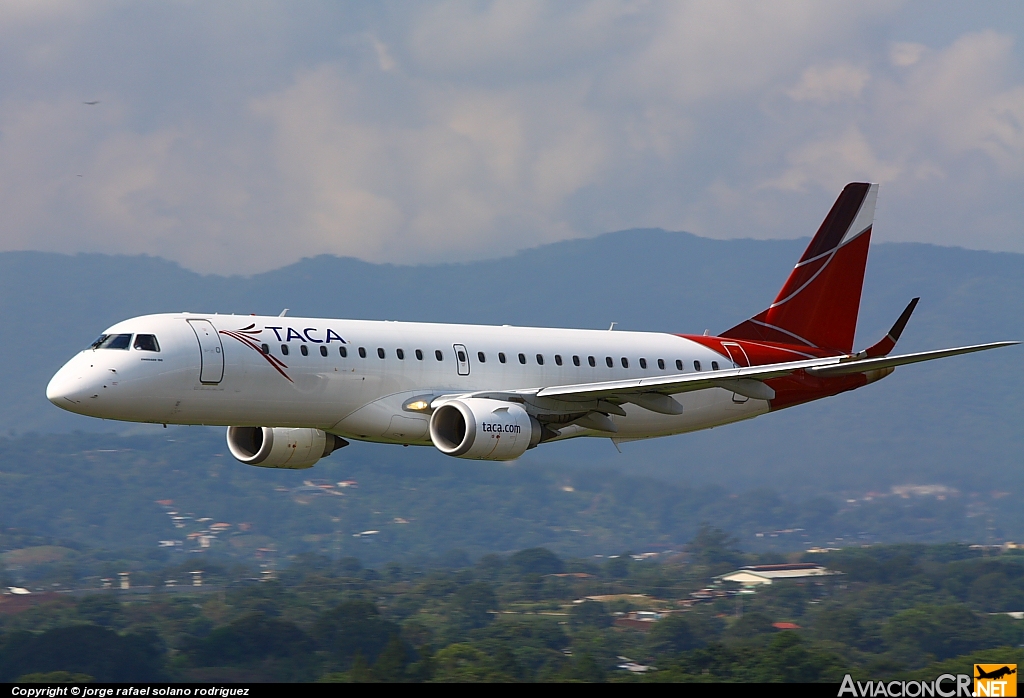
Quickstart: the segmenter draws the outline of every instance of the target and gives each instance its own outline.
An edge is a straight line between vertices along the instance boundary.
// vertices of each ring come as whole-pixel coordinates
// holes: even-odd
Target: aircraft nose
[[[75,411],[85,397],[89,387],[81,372],[76,365],[76,361],[72,360],[63,366],[51,379],[46,388],[46,397],[51,403],[66,410]]]
[[[73,390],[72,386],[74,382],[62,370],[53,376],[46,387],[46,396],[49,401],[59,407],[64,407],[69,402],[77,402],[72,397]]]

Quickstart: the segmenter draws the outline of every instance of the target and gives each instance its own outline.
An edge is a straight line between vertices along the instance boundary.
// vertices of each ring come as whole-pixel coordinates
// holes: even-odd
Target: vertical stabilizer
[[[719,335],[723,337],[796,344],[848,353],[852,351],[876,201],[878,184],[850,183],[845,187],[769,309]]]

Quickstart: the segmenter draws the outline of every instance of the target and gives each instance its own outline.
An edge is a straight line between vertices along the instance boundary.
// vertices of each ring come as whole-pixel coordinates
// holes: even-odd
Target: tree
[[[984,630],[978,619],[967,607],[960,605],[943,606],[922,606],[897,613],[887,622],[882,631],[886,641],[893,649],[909,654],[908,659],[919,662],[927,658],[921,655],[932,655],[939,661],[993,645],[993,639]]]
[[[461,586],[452,597],[453,616],[458,626],[463,629],[481,628],[489,624],[494,620],[491,611],[497,608],[497,600],[491,586],[484,582],[476,582]]]
[[[696,635],[689,621],[680,614],[672,614],[655,623],[648,636],[647,644],[651,652],[656,655],[667,654],[676,654],[697,648],[703,644]]]
[[[374,661],[387,645],[393,635],[401,634],[397,625],[383,618],[375,606],[369,601],[348,601],[321,615],[314,624],[312,634],[317,647],[328,652],[333,661],[344,667],[348,667],[357,654],[361,654],[368,663]]]
[[[626,552],[619,555],[609,558],[605,565],[605,572],[607,576],[613,579],[623,579],[629,576],[631,562],[632,560],[630,552]]]
[[[0,681],[11,681],[22,675],[56,672],[66,672],[89,675],[102,682],[156,681],[163,679],[163,651],[158,637],[151,633],[135,633],[122,636],[110,629],[92,625],[77,625],[52,629],[38,635],[17,633],[7,637],[0,658]]]
[[[84,619],[98,625],[109,627],[114,626],[117,620],[121,615],[121,604],[109,595],[94,594],[86,596],[79,601],[77,608],[78,615]]]
[[[612,619],[603,603],[586,599],[583,603],[573,605],[570,611],[569,620],[570,627],[575,630],[585,627],[603,628],[608,627],[612,624]]]
[[[871,650],[879,641],[878,635],[870,633],[863,623],[861,611],[853,608],[836,608],[823,611],[814,621],[815,633],[819,638],[842,643],[860,649]]]
[[[434,665],[435,669],[434,680],[445,683],[511,681],[512,677],[505,675],[498,670],[488,656],[471,645],[463,643],[454,643],[436,653],[434,657]]]
[[[372,674],[379,682],[400,682],[406,680],[406,671],[410,658],[408,648],[398,635],[393,635],[387,645],[378,657],[373,667]]]
[[[775,681],[806,683],[816,681],[825,676],[833,679],[842,669],[844,663],[839,658],[827,653],[810,651],[798,634],[792,631],[783,631],[774,636],[769,644],[756,654],[757,660],[751,678],[761,682]]]
[[[508,565],[517,575],[536,574],[543,575],[560,573],[564,571],[564,562],[547,548],[529,548],[515,553],[508,559]]]
[[[234,667],[261,668],[260,672],[278,680],[309,678],[312,667],[314,646],[309,637],[295,623],[267,617],[261,613],[253,613],[214,630],[204,638],[193,642],[184,650],[192,665],[199,667]]]
[[[741,560],[741,554],[737,547],[738,541],[727,533],[706,523],[702,523],[693,539],[686,545],[685,549],[694,563],[710,566],[724,564],[737,565]]]
[[[746,639],[754,636],[768,634],[775,632],[771,619],[761,612],[753,611],[745,614],[738,619],[727,630],[725,635],[735,639]]]
[[[591,683],[597,683],[606,681],[607,677],[607,673],[593,657],[588,652],[584,652],[574,658],[571,666],[570,677],[576,680]]]

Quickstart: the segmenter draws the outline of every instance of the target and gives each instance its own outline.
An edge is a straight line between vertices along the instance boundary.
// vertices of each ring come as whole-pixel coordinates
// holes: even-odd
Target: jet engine
[[[312,467],[319,459],[348,444],[344,439],[317,429],[306,428],[260,427],[229,427],[227,431],[227,443],[232,456],[244,464],[261,467],[291,469],[304,469]]]
[[[428,426],[432,443],[444,454],[469,459],[503,461],[514,460],[539,443],[542,435],[542,427],[521,405],[497,400],[478,398],[465,398],[444,403],[433,412]]]

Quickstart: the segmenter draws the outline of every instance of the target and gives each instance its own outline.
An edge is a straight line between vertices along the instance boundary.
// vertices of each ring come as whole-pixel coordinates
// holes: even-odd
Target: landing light
[[[406,404],[404,409],[411,411],[426,411],[430,408],[429,402],[421,399],[417,399]]]

